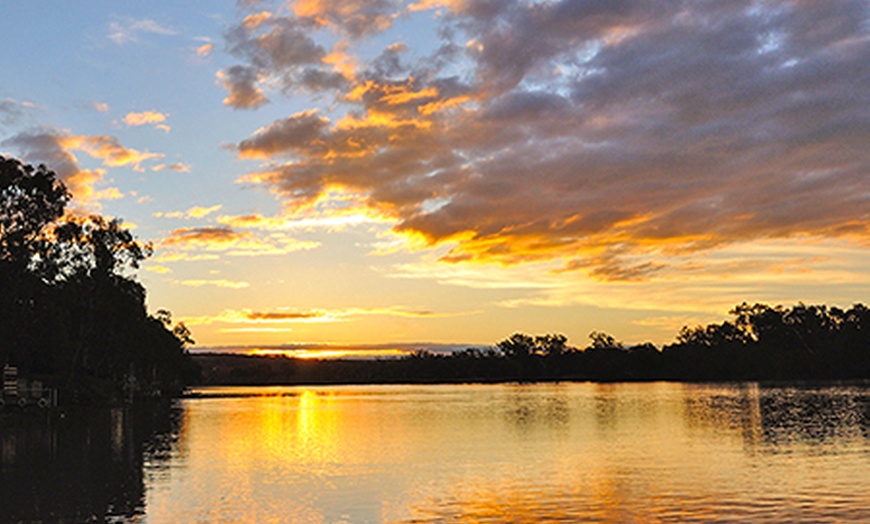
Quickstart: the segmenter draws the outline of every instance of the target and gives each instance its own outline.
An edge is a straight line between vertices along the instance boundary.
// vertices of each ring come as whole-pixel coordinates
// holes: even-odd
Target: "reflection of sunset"
[[[341,444],[338,432],[339,414],[331,405],[331,394],[321,395],[306,389],[298,398],[298,411],[296,419],[296,433],[292,440],[297,454],[303,461],[315,464],[328,464],[336,462],[339,458],[337,454]]]
[[[759,515],[772,521],[780,508],[819,505],[804,498],[809,492],[836,515],[842,505],[867,502],[864,461],[845,461],[831,450],[867,450],[859,421],[861,388],[841,388],[839,399],[813,421],[817,428],[793,426],[795,416],[818,405],[810,402],[820,392],[751,386],[654,384],[587,384],[205,388],[200,398],[185,401],[184,425],[178,446],[187,452],[173,456],[170,466],[152,478],[147,513],[155,522],[202,521],[216,515],[233,522],[400,522],[683,521],[690,516],[711,520],[731,520],[727,516]]]

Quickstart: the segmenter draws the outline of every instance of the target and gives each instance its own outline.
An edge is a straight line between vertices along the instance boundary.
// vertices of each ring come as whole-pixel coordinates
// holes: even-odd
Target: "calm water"
[[[185,399],[165,414],[140,413],[118,410],[75,415],[88,423],[51,419],[9,423],[3,426],[0,513],[8,521],[102,519],[153,523],[186,522],[571,522],[798,521],[817,522],[870,521],[870,385],[824,386],[693,385],[657,384],[599,384],[230,388],[198,389],[203,398]]]

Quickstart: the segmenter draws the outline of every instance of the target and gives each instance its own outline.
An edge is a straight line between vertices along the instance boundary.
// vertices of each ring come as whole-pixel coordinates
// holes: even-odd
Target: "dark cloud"
[[[224,103],[232,107],[242,109],[255,109],[268,101],[262,87],[262,83],[271,82],[282,87],[285,92],[333,90],[341,89],[347,85],[347,79],[328,62],[328,52],[312,38],[311,31],[327,22],[310,17],[279,16],[268,10],[247,15],[225,33],[225,38],[228,51],[246,64],[232,66],[219,73],[219,79],[229,93]]]
[[[256,109],[269,101],[258,85],[259,79],[258,74],[255,68],[239,65],[234,65],[219,72],[217,76],[222,86],[228,90],[228,94],[223,103],[236,109]]]
[[[244,318],[248,320],[259,321],[276,321],[301,320],[319,318],[323,317],[325,313],[316,311],[312,312],[292,312],[270,311],[245,311],[243,314]]]
[[[292,153],[292,164],[271,164],[247,178],[272,187],[291,204],[304,204],[338,185],[366,195],[368,205],[397,219],[396,231],[419,235],[432,243],[455,242],[445,260],[517,262],[557,258],[598,278],[631,280],[650,277],[662,268],[661,257],[756,239],[845,236],[866,243],[870,237],[870,155],[870,15],[864,1],[816,2],[789,0],[718,2],[567,1],[468,1],[443,3],[442,47],[412,64],[401,59],[405,48],[392,47],[331,88],[348,115],[328,123],[311,113],[278,121],[238,144],[242,156],[270,157]],[[313,15],[299,15],[296,24],[341,24],[332,2],[311,2]],[[385,14],[390,3],[347,2],[345,9],[368,7]],[[341,31],[359,38],[369,33],[342,27]]]
[[[222,226],[209,226],[198,228],[181,228],[173,231],[170,236],[163,240],[162,244],[169,246],[192,244],[211,245],[234,244],[252,235],[247,232],[238,232],[228,227]]]
[[[139,170],[144,161],[162,158],[163,154],[144,152],[125,147],[115,137],[107,136],[71,135],[64,131],[51,128],[38,128],[28,131],[20,132],[0,143],[4,146],[13,147],[26,162],[34,164],[44,164],[54,171],[64,182],[79,203],[85,203],[89,200],[119,195],[115,189],[110,192],[96,192],[94,186],[103,180],[103,170],[99,169],[91,170],[81,169],[76,158],[71,151],[80,150],[102,161],[103,165],[112,167],[129,165]]]
[[[254,14],[245,18],[242,23],[232,28],[226,35],[227,48],[230,53],[247,61],[257,68],[284,68],[320,62],[326,53],[323,47],[315,43],[308,33],[309,28],[295,18]]]
[[[320,139],[329,122],[315,111],[306,111],[275,122],[258,132],[252,137],[241,142],[238,147],[240,155],[246,157],[269,157],[275,155],[285,154],[295,150],[306,149],[311,150]]]
[[[36,164],[45,164],[55,171],[61,179],[67,180],[79,173],[80,169],[74,156],[63,147],[62,141],[66,134],[55,130],[44,129],[19,133],[3,141],[1,145],[15,147],[26,162]]]

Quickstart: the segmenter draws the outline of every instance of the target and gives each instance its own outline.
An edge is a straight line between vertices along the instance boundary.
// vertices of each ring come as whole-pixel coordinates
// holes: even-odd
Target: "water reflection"
[[[171,416],[115,410],[88,411],[65,419],[38,417],[3,420],[0,438],[2,492],[0,521],[101,521],[119,515],[126,522],[399,522],[666,521],[870,521],[870,433],[868,429],[868,384],[821,386],[761,386],[757,384],[679,384],[657,383],[422,386],[375,386],[207,389],[181,403]]]
[[[131,408],[66,410],[62,412],[30,412],[8,411],[0,413],[0,522],[68,522],[105,521],[114,518],[135,521],[144,515],[145,486],[143,476],[144,461],[155,463],[167,455],[172,446],[180,412],[168,406]]]
[[[505,414],[508,421],[520,430],[526,430],[542,424],[550,428],[563,428],[567,426],[570,416],[570,412],[567,391],[559,385],[545,384],[534,385],[524,384],[507,386],[509,393],[509,398]]]
[[[776,453],[787,452],[797,445],[822,447],[840,441],[847,442],[870,438],[870,397],[866,384],[826,386],[808,385],[760,386],[754,383],[741,384],[686,386],[688,393],[684,398],[687,427],[714,432],[717,436],[732,435],[740,436],[747,450]]]

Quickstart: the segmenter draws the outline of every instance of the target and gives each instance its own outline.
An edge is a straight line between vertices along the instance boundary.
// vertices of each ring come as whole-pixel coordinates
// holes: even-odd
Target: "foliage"
[[[40,379],[61,390],[61,401],[112,401],[133,396],[176,392],[196,374],[186,349],[193,342],[186,327],[180,324],[173,327],[167,311],[151,317],[145,307],[145,290],[134,278],[137,267],[151,252],[151,247],[140,243],[118,220],[95,215],[85,217],[63,214],[70,196],[54,173],[42,166],[34,168],[11,158],[0,157],[0,341],[0,364],[17,364],[22,375]]]
[[[472,348],[446,355],[421,350],[399,359],[367,360],[326,360],[316,361],[235,355],[205,355],[194,357],[204,363],[206,384],[438,383],[443,382],[478,382],[580,380],[601,381],[668,380],[694,381],[870,379],[870,309],[859,303],[847,310],[800,304],[792,307],[741,304],[732,311],[733,320],[706,326],[684,327],[673,342],[660,350],[652,344],[625,345],[606,333],[592,331],[588,348],[568,347],[566,336],[555,334],[534,336],[517,332],[488,349]]]

